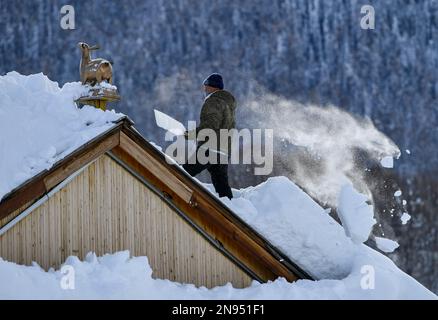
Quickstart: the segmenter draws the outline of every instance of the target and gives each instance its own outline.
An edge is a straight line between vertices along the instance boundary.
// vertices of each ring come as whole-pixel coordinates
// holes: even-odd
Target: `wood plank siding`
[[[185,221],[162,199],[107,155],[101,155],[81,173],[39,207],[0,237],[0,255],[3,259],[29,265],[35,259],[43,268],[58,267],[70,255],[78,255],[82,260],[88,252],[92,251],[99,255],[129,249],[134,256],[147,256],[155,277],[181,282],[212,287],[230,282],[236,287],[247,287],[253,279],[196,231]],[[54,174],[47,177],[45,183],[55,185],[74,169],[78,168],[75,164],[74,168],[67,167],[63,175]],[[177,190],[187,202],[192,192],[183,185],[176,185]],[[4,224],[23,210],[21,208],[5,219],[0,221],[0,225]],[[110,148],[118,141],[110,141]],[[169,183],[179,183],[175,180]]]

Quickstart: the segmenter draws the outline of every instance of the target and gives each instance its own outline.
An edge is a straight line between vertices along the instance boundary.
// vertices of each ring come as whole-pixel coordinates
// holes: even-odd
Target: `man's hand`
[[[191,131],[186,130],[183,135],[186,140],[196,140],[196,136],[198,129],[193,129],[195,130],[189,130]]]

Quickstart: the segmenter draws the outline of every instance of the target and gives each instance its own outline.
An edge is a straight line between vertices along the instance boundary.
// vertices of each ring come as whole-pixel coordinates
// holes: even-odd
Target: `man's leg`
[[[183,167],[191,176],[195,176],[197,175],[212,165],[209,163],[205,164],[201,164],[198,162],[197,155],[198,150],[197,148],[196,152],[192,157],[194,157],[194,163],[189,163],[192,162],[193,162],[193,158],[191,159],[192,161],[189,161],[183,165]]]
[[[197,162],[194,164],[184,164],[183,167],[191,176],[195,176],[197,175],[209,167],[209,163],[204,165]]]
[[[232,200],[233,196],[232,191],[229,185],[228,180],[228,165],[224,164],[216,164],[209,167],[208,166],[208,170],[210,173],[212,182],[216,191],[219,195],[221,197],[227,197]]]

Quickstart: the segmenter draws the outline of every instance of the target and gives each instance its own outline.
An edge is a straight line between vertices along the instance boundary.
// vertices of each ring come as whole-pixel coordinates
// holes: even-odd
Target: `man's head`
[[[223,81],[223,79],[221,75],[217,73],[214,73],[205,79],[203,83],[205,92],[207,95],[219,90],[223,90],[224,86]]]

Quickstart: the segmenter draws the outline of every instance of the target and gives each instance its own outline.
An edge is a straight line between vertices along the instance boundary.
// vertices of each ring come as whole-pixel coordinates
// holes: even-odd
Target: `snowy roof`
[[[235,196],[234,200],[212,198],[211,201],[221,202],[224,210],[220,212],[236,223],[246,223],[259,240],[267,240],[265,249],[274,253],[280,263],[293,261],[319,281],[302,280],[291,287],[287,282],[277,282],[278,293],[287,296],[286,289],[295,297],[331,298],[336,297],[351,299],[359,298],[384,299],[437,298],[433,294],[411,277],[400,270],[389,258],[357,241],[320,206],[295,184],[285,177],[275,177],[257,186],[241,190],[233,190]],[[34,176],[53,167],[55,163],[69,156],[77,149],[118,126],[123,115],[110,111],[105,112],[89,107],[78,110],[72,101],[81,94],[81,86],[77,83],[68,83],[61,88],[41,74],[29,76],[23,76],[16,73],[10,73],[0,78],[0,107],[1,131],[0,149],[2,156],[0,160],[0,198]],[[364,211],[368,212],[362,198],[347,188],[344,210],[349,211],[358,208],[358,212],[344,212],[345,221],[350,222],[352,214]],[[11,271],[11,266],[0,261],[0,280]],[[133,285],[127,281],[126,288]],[[212,186],[200,185],[204,189]],[[139,135],[132,129],[132,135]],[[32,280],[33,271],[28,274]],[[95,257],[92,262],[97,266]]]
[[[97,136],[112,128],[124,115],[113,111],[104,111],[88,106],[78,109],[73,101],[80,97],[84,90],[82,85],[78,82],[65,84],[62,88],[42,74],[25,76],[15,72],[11,72],[0,78],[0,199],[29,179],[48,169],[74,151]]]
[[[141,136],[132,126],[132,122],[122,115],[109,111],[105,112],[91,107],[77,109],[72,101],[82,93],[80,84],[66,84],[62,89],[41,74],[27,77],[12,72],[1,79],[6,83],[12,83],[13,87],[26,88],[29,83],[33,83],[33,87],[39,89],[26,92],[30,97],[25,101],[31,101],[31,96],[36,95],[36,104],[19,102],[14,97],[14,90],[4,90],[5,95],[9,94],[9,105],[12,110],[14,104],[23,106],[17,115],[23,128],[28,121],[35,131],[40,130],[44,133],[33,135],[29,132],[20,136],[20,143],[7,145],[5,149],[6,158],[4,162],[8,167],[2,168],[1,175],[7,177],[1,181],[8,181],[9,177],[21,177],[3,187],[10,192],[0,202],[0,220],[27,204],[37,200],[53,190],[57,185],[96,158],[105,153],[111,151],[111,156],[117,161],[127,161],[123,156],[123,150],[141,163],[153,153],[156,159],[153,166],[146,163],[145,167],[154,174],[154,168],[161,167],[161,171],[155,174],[156,179],[174,182],[173,187],[180,186],[183,194],[178,194],[177,190],[170,188],[162,191],[169,195],[176,194],[186,203],[190,202],[192,195],[196,195],[198,202],[203,201],[209,208],[209,214],[215,215],[219,219],[209,221],[215,230],[212,239],[219,239],[218,230],[223,230],[223,236],[228,238],[230,229],[236,238],[239,234],[239,242],[231,247],[232,253],[244,252],[247,260],[242,262],[242,257],[233,259],[254,278],[263,281],[274,279],[279,276],[292,280],[310,277],[283,254],[234,214],[203,185],[190,177],[181,167],[169,164],[165,161],[167,156]],[[39,121],[34,122],[28,112],[41,113]],[[26,175],[18,175],[8,172],[8,168],[14,172],[22,172],[24,166]],[[203,206],[199,203],[194,210],[203,210]],[[26,161],[20,163],[18,155],[25,157]],[[41,153],[38,148],[53,151]],[[229,238],[228,242],[238,242]],[[65,111],[58,111],[66,106]],[[216,244],[219,249],[223,251],[222,247]],[[65,88],[75,88],[70,91]],[[245,251],[240,246],[246,246]],[[252,267],[247,267],[248,262]]]

